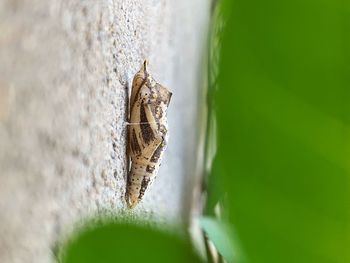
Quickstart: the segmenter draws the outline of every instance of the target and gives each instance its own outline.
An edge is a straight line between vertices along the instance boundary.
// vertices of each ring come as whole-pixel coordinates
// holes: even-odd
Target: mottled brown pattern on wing
[[[163,151],[166,146],[166,143],[164,139],[163,142],[157,147],[150,160],[151,162],[156,163],[157,163]]]
[[[153,173],[155,169],[155,166],[153,165],[147,165],[146,170],[146,172],[151,173]]]
[[[133,80],[131,93],[130,102],[130,106],[129,104],[130,109],[132,109],[136,101],[136,99],[142,86],[145,84],[148,77],[148,75],[146,67],[146,62],[145,60],[140,70],[136,74]]]
[[[149,183],[150,183],[150,178],[145,176],[144,176],[142,181],[140,190],[139,194],[138,199],[141,200],[147,188]]]
[[[134,129],[132,129],[132,136],[130,140],[130,143],[132,152],[138,155],[142,154],[141,153],[141,149],[137,139],[136,134]]]
[[[145,105],[142,105],[140,109],[140,119],[141,125],[140,123],[141,134],[145,143],[148,144],[155,138],[153,131],[150,125],[145,112]]]
[[[133,100],[130,101],[131,107],[132,108],[136,102],[136,100],[134,99],[137,98],[139,93],[139,92],[141,88],[146,82],[146,78],[144,79],[143,79],[137,91],[136,91],[134,96],[136,97],[133,99]]]

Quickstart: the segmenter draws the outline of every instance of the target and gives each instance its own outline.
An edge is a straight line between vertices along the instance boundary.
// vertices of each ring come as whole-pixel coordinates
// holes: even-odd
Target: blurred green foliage
[[[350,173],[350,95],[350,2],[341,0],[288,0],[284,1],[270,0],[261,1],[251,0],[223,0],[221,4],[224,27],[219,36],[221,45],[218,67],[218,79],[214,87],[210,87],[210,103],[216,119],[218,144],[216,160],[213,164],[211,176],[223,186],[222,192],[227,194],[225,210],[239,240],[247,262],[296,262],[301,263],[350,262]]]
[[[97,263],[152,262],[157,262],[161,263],[166,262],[173,263],[184,262],[193,263],[201,261],[193,250],[192,246],[188,238],[185,239],[144,226],[129,222],[116,221],[95,224],[85,225],[83,229],[74,236],[64,246],[59,262],[66,263]]]

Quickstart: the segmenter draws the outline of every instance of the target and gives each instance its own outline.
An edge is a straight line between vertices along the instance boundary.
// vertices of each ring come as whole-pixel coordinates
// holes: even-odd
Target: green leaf
[[[181,262],[201,262],[192,247],[189,238],[185,239],[166,233],[155,230],[145,226],[138,225],[134,225],[124,222],[110,222],[108,223],[94,224],[85,226],[79,233],[69,240],[64,248],[63,255],[63,263],[100,263],[133,262],[172,262],[176,263]]]
[[[221,181],[228,196],[230,221],[240,238],[241,246],[250,262],[298,262],[316,263],[330,262],[341,263],[350,262],[350,160],[350,73],[350,2],[341,0],[288,0],[284,1],[274,0],[259,1],[255,0],[223,0],[231,3],[230,10],[225,12],[227,22],[223,31],[217,92],[213,96],[213,104],[217,106],[218,147],[217,156],[221,172],[212,172]]]
[[[239,254],[237,250],[234,253],[234,249],[238,248],[234,244],[233,239],[232,241],[233,236],[231,230],[228,226],[214,218],[210,217],[202,217],[198,220],[202,228],[206,233],[208,237],[213,243],[220,254],[229,262],[239,262],[238,260],[234,260]]]

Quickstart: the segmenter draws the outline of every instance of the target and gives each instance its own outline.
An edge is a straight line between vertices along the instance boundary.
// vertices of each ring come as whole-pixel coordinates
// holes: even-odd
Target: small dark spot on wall
[[[95,188],[96,186],[96,180],[95,176],[93,176],[92,181],[92,187]]]
[[[90,162],[87,156],[83,156],[82,159],[82,161],[85,166],[89,166]]]

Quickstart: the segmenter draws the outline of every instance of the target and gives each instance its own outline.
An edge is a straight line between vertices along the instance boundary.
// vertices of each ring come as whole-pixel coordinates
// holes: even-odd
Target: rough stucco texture
[[[60,1],[54,0],[2,0],[0,4],[0,262],[51,262],[53,258],[51,248],[65,229],[87,216],[108,211],[118,215],[124,213],[164,222],[186,221],[189,199],[192,181],[196,119],[196,96],[198,92],[198,76],[202,66],[200,62],[205,42],[208,13],[208,1],[198,0],[159,0]],[[128,93],[133,75],[146,57],[150,61],[149,68],[157,80],[174,92],[169,113],[170,129],[170,142],[159,176],[141,204],[132,212],[126,211],[124,199],[126,174],[125,146],[126,142],[125,125]]]

